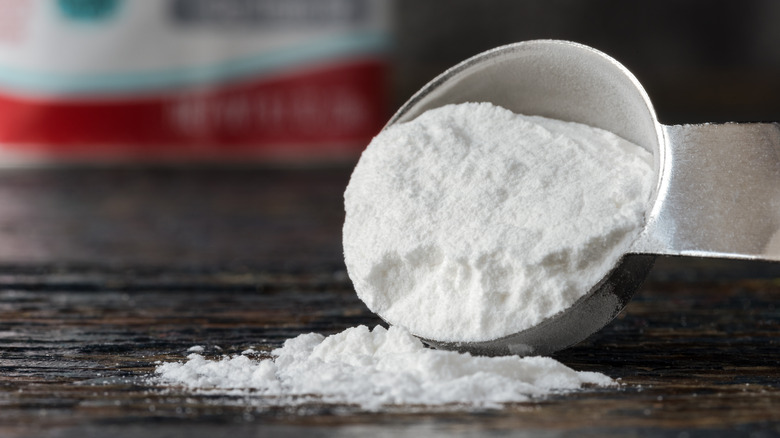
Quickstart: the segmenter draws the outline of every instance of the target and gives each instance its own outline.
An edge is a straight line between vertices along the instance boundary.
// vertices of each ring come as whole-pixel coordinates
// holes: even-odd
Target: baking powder
[[[252,359],[253,349],[238,355],[211,360],[197,353],[190,354],[187,361],[166,363],[157,367],[156,374],[163,383],[182,385],[190,389],[211,394],[245,395],[263,399],[270,405],[295,405],[309,402],[356,405],[365,410],[376,410],[392,406],[448,406],[454,409],[462,409],[500,407],[503,403],[520,402],[554,393],[570,392],[586,385],[610,386],[616,383],[601,373],[575,371],[550,358],[536,357],[477,357],[469,354],[429,349],[403,328],[393,327],[387,330],[379,326],[370,331],[366,326],[357,326],[327,337],[312,333],[288,340],[267,359]]]
[[[488,103],[466,103],[432,109],[411,121],[388,127],[375,138],[361,156],[345,192],[344,254],[349,275],[360,298],[376,313],[391,324],[406,328],[415,335],[439,341],[485,341],[520,332],[573,305],[613,268],[641,230],[654,180],[651,153],[607,131],[588,126],[539,117],[518,115]]]
[[[252,358],[258,353],[250,348],[240,355],[211,360],[201,355],[203,347],[193,347],[186,362],[161,364],[155,372],[164,383],[182,385],[197,391],[258,396],[270,404],[286,405],[310,402],[352,404],[371,411],[395,405],[414,406],[489,407],[577,389],[585,385],[614,385],[604,374],[574,371],[551,358],[485,357],[426,348],[415,335],[446,341],[487,340],[517,332],[569,307],[610,270],[640,230],[653,179],[650,153],[603,130],[544,118],[521,116],[491,104],[449,105],[426,113],[411,122],[392,126],[376,137],[361,157],[345,194],[344,252],[349,273],[359,295],[371,309],[393,324],[389,329],[358,326],[328,337],[311,333],[291,339],[265,359]]]

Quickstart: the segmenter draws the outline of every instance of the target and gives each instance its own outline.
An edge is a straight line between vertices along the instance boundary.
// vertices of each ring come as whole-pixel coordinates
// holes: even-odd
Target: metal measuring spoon
[[[780,261],[780,126],[775,123],[739,124],[735,123],[668,126],[659,123],[647,94],[634,76],[614,59],[592,48],[572,42],[555,40],[535,40],[499,47],[477,55],[447,70],[420,90],[391,118],[388,125],[412,120],[426,110],[449,104],[468,102],[490,102],[518,113],[543,116],[582,123],[610,131],[651,151],[654,155],[657,183],[647,209],[645,226],[629,250],[606,276],[584,296],[567,309],[526,330],[494,340],[478,342],[442,342],[424,338],[426,343],[435,347],[491,355],[547,355],[582,341],[611,321],[627,304],[650,270],[657,255],[691,256]]]

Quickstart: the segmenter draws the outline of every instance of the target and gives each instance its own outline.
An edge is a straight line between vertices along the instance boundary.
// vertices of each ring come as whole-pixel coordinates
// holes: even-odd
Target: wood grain
[[[0,204],[0,403],[0,436],[82,437],[87,436],[400,436],[742,436],[780,436],[780,281],[776,280],[777,267],[701,261],[664,260],[621,317],[581,345],[558,354],[556,358],[577,369],[599,371],[621,380],[618,388],[596,388],[510,405],[498,410],[466,410],[402,406],[371,414],[353,407],[311,403],[296,407],[277,407],[259,397],[206,395],[154,383],[150,378],[157,361],[183,360],[189,347],[202,344],[210,357],[239,352],[251,346],[266,351],[280,345],[285,339],[307,332],[333,333],[358,324],[374,325],[380,323],[355,296],[340,261],[340,194],[349,172],[345,170],[303,171],[197,170],[158,169],[149,171],[41,170],[0,175],[0,196],[31,199],[33,204],[18,208]],[[167,228],[154,221],[180,222],[177,236],[166,238]],[[20,258],[7,246],[15,229]],[[170,179],[178,182],[161,191],[154,187]],[[113,211],[106,203],[131,204]],[[158,211],[137,210],[145,205],[159,206]],[[196,241],[206,233],[213,245]],[[52,238],[48,249],[39,244]],[[187,220],[196,210],[201,217]]]

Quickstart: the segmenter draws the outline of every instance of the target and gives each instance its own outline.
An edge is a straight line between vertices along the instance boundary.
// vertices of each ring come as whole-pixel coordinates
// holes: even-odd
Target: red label
[[[85,99],[63,97],[44,99],[24,98],[0,94],[0,148],[17,152],[27,151],[65,157],[170,158],[197,158],[254,156],[283,158],[298,157],[318,158],[355,156],[382,127],[388,116],[387,64],[377,60],[364,60],[290,72],[219,85],[213,84],[140,96],[116,96]]]

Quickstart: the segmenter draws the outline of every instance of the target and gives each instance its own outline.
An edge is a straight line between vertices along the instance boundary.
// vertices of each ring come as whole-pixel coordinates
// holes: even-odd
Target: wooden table
[[[380,321],[356,298],[342,267],[340,242],[341,196],[349,169],[281,170],[251,168],[195,169],[48,169],[4,171],[0,180],[0,436],[85,437],[326,436],[572,436],[767,437],[780,435],[780,271],[776,265],[662,259],[650,279],[619,319],[581,345],[557,354],[557,358],[575,369],[598,371],[620,379],[620,387],[584,391],[505,406],[502,410],[450,411],[446,409],[395,408],[372,414],[353,407],[313,404],[297,407],[273,407],[256,397],[199,395],[180,388],[160,386],[149,379],[157,361],[181,360],[192,345],[204,345],[208,356],[237,353],[251,346],[264,351],[279,346],[285,339],[307,332],[333,333],[358,324],[376,325]]]

